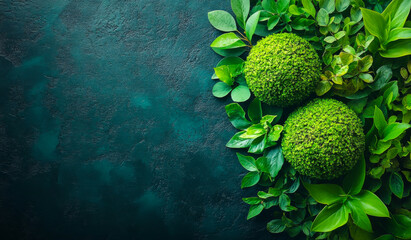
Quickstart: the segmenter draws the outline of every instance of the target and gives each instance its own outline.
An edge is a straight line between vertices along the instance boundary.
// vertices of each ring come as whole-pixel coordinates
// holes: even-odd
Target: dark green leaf
[[[396,172],[393,172],[390,176],[389,181],[389,185],[390,189],[394,195],[401,199],[403,197],[404,189],[404,183],[402,179],[401,175]]]
[[[341,187],[337,185],[333,184],[313,184],[305,183],[303,182],[304,187],[308,190],[309,194],[318,202],[322,204],[331,204],[336,202],[341,201],[345,198],[344,196],[346,195]]]
[[[290,205],[291,201],[288,195],[284,194],[282,194],[281,196],[280,194],[279,201],[279,205],[280,209],[286,212],[290,212],[291,211],[296,210],[298,209]]]
[[[389,217],[389,213],[387,208],[383,202],[373,193],[367,190],[363,190],[357,195],[353,198],[358,199],[364,212],[369,215],[379,217]]]
[[[274,1],[272,0],[263,0],[262,3],[263,8],[268,11],[272,13],[276,13],[277,11],[277,4],[275,0]]]
[[[363,211],[362,206],[356,199],[352,199],[352,200],[347,201],[347,205],[350,210],[351,214],[354,224],[361,228],[362,229],[369,232],[372,232],[372,228],[371,223],[366,213]]]
[[[235,102],[242,102],[246,101],[250,98],[251,94],[251,93],[248,87],[246,86],[240,85],[238,86],[232,90],[231,95],[232,100]]]
[[[228,95],[232,89],[231,86],[230,86],[223,82],[217,82],[213,87],[212,92],[215,97],[220,98],[224,97]]]
[[[392,77],[392,73],[393,74],[390,66],[386,65],[382,66],[377,70],[375,79],[373,83],[369,86],[371,87],[373,91],[377,91],[384,87],[387,83]]]
[[[318,83],[316,88],[315,91],[318,96],[321,96],[328,92],[332,87],[332,84],[328,81],[323,80]]]
[[[288,191],[288,193],[295,193],[298,189],[300,185],[300,181],[298,177],[291,186]]]
[[[240,163],[246,170],[251,171],[257,171],[256,163],[254,158],[250,156],[246,156],[239,153],[237,153],[237,156]]]
[[[365,178],[365,174],[366,166],[364,156],[361,156],[357,163],[353,168],[345,177],[343,181],[343,186],[345,191],[350,195],[354,195],[358,194],[361,190],[364,184]]]
[[[212,48],[214,52],[215,52],[220,55],[226,57],[230,57],[235,56],[237,57],[244,53],[246,50],[246,48],[244,47],[240,48],[230,49],[226,49]]]
[[[268,30],[272,30],[278,23],[280,19],[280,16],[279,15],[275,15],[271,17],[270,17],[267,24]]]
[[[280,233],[284,231],[286,227],[282,220],[280,219],[276,219],[267,223],[267,230],[271,233]]]
[[[253,205],[260,204],[262,200],[260,198],[256,197],[250,197],[246,198],[241,199],[246,203],[250,205]]]
[[[327,11],[325,9],[321,8],[318,12],[317,17],[316,19],[320,27],[321,26],[327,26],[329,21],[329,15]]]
[[[262,172],[269,173],[270,169],[270,164],[267,158],[265,157],[259,157],[256,161],[256,165],[259,171]]]
[[[380,136],[381,136],[385,135],[383,134],[384,130],[387,126],[387,122],[383,113],[376,105],[375,107],[374,114],[373,121],[374,119],[374,124],[378,131]]]
[[[248,121],[245,117],[245,113],[241,106],[240,105],[236,103],[234,103],[227,105],[225,108],[229,119],[233,126],[238,129],[245,129],[251,126],[251,122]]]
[[[349,212],[345,205],[341,204],[342,203],[339,203],[335,204],[324,207],[322,211],[318,214],[313,223],[311,227],[311,231],[320,232],[328,232],[336,229],[346,224],[348,220],[348,214]]]
[[[208,18],[213,27],[221,31],[229,32],[232,31],[236,31],[237,29],[235,19],[228,12],[220,10],[216,10],[208,13]]]
[[[268,152],[265,156],[270,166],[269,171],[271,177],[273,178],[277,176],[282,167],[284,163],[284,158],[282,152],[282,150],[280,146],[278,146],[268,151]]]
[[[367,103],[368,98],[363,98],[359,99],[353,100],[347,103],[348,106],[358,114],[362,113],[362,112],[364,108]]]
[[[257,98],[255,98],[250,104],[247,111],[248,115],[248,116],[253,123],[257,123],[261,120],[262,116],[262,109],[260,100]]]
[[[250,147],[251,143],[252,143],[253,139],[248,139],[240,138],[240,136],[246,131],[242,131],[237,133],[229,140],[229,141],[226,145],[226,147],[233,148],[246,148]]]
[[[250,206],[248,214],[247,219],[248,220],[260,214],[264,208],[265,207],[261,204],[257,205],[254,205]]]
[[[248,172],[243,178],[241,184],[241,189],[253,186],[257,184],[260,179],[260,176],[258,172]]]

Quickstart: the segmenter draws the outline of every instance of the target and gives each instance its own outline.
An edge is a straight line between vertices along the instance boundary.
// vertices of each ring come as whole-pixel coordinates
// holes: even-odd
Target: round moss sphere
[[[314,178],[323,179],[331,179],[336,178],[348,172],[356,163],[363,153],[365,148],[365,137],[360,119],[357,116],[354,111],[349,108],[343,103],[334,99],[315,99],[303,107],[301,107],[291,114],[285,122],[283,138],[281,143],[285,159],[299,172],[304,175]]]
[[[314,48],[304,39],[294,34],[288,33],[277,34],[271,35],[259,41],[251,50],[246,62],[244,71],[246,80],[249,87],[256,97],[267,104],[284,107],[298,104],[307,99],[310,95],[314,93],[315,87],[320,78],[321,62]]]

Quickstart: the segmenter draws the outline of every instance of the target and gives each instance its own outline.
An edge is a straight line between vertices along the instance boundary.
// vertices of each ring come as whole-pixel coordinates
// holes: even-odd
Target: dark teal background
[[[229,101],[216,99],[210,94],[214,82],[210,78],[213,66],[221,59],[208,46],[219,33],[210,26],[207,19],[207,12],[216,9],[230,9],[230,0],[33,0],[0,0],[0,225],[1,239],[269,239],[274,238],[264,229],[269,214],[246,222],[248,207],[241,201],[241,197],[255,195],[255,189],[248,192],[240,190],[240,181],[245,172],[237,162],[234,151],[225,148],[225,144],[235,132],[226,117],[224,107]]]

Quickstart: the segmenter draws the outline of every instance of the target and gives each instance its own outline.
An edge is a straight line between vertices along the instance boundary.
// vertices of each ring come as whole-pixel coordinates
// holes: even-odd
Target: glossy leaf
[[[265,207],[261,204],[257,204],[259,205],[254,205],[250,206],[248,214],[247,219],[248,220],[260,214],[264,208]]]
[[[228,32],[237,30],[235,19],[228,12],[220,10],[216,10],[208,13],[208,19],[212,26],[221,31]]]
[[[231,74],[231,75],[235,75],[234,73],[237,68],[244,63],[244,60],[238,57],[226,57],[217,63],[216,68],[224,65],[228,66],[228,69]],[[215,73],[212,77],[212,79],[218,79],[218,78]]]
[[[278,0],[277,3],[277,9],[278,13],[285,13],[289,7],[290,1],[291,0]]]
[[[255,98],[250,104],[247,111],[248,115],[248,116],[253,123],[257,123],[261,120],[262,116],[262,109],[260,100],[257,98]]]
[[[217,82],[213,87],[212,92],[215,97],[220,98],[224,97],[228,95],[232,89],[231,86],[230,86],[223,82]]]
[[[383,113],[376,105],[375,107],[374,114],[373,121],[374,119],[374,124],[378,131],[381,137],[382,136],[383,136],[384,129],[387,127],[387,122]]]
[[[241,132],[236,133],[229,141],[226,145],[226,147],[233,148],[246,148],[250,147],[254,139],[245,139],[240,137],[241,135],[245,133],[245,131],[241,131]]]
[[[411,55],[411,40],[407,39],[403,39],[405,40],[401,40],[395,41],[390,43],[386,46],[387,50],[379,52],[381,56],[385,57],[386,58],[398,58],[404,56]]]
[[[242,24],[245,26],[246,20],[248,16],[250,9],[250,0],[231,0],[231,6],[234,13]]]
[[[281,219],[276,219],[267,223],[267,230],[271,233],[279,233],[283,232],[286,228],[286,226]]]
[[[260,13],[260,11],[257,12],[250,16],[251,17],[247,20],[245,30],[246,30],[246,34],[247,38],[251,41],[256,29],[257,25],[259,21]]]
[[[371,84],[370,85],[370,86],[373,91],[377,91],[384,87],[392,77],[393,74],[390,66],[386,65],[382,66],[377,70],[374,82]]]
[[[366,30],[370,32],[373,35],[377,37],[380,41],[380,42],[384,42],[387,38],[387,25],[386,21],[383,16],[379,13],[365,8],[361,8],[364,23]]]
[[[346,224],[348,220],[348,214],[349,212],[346,206],[340,203],[336,204],[324,207],[314,220],[312,226],[311,225],[311,230],[317,232],[329,232],[334,230]]]
[[[231,86],[233,85],[235,80],[234,79],[231,75],[229,66],[225,65],[224,65],[222,66],[221,66],[214,68],[215,74],[219,80],[220,79],[223,82],[229,86]]]
[[[336,9],[338,12],[342,12],[346,10],[350,5],[350,0],[335,0],[335,5]]]
[[[320,27],[321,26],[327,26],[329,21],[329,15],[327,11],[325,9],[321,8],[318,12],[317,17],[316,19]]]
[[[267,131],[262,124],[255,124],[246,129],[246,132],[242,135],[241,136],[242,138],[253,139],[254,139],[263,135],[267,133]]]
[[[262,154],[266,146],[266,136],[264,135],[253,140],[248,151],[249,153]]]
[[[347,206],[350,210],[350,213],[352,217],[354,224],[361,228],[362,229],[369,232],[372,232],[372,228],[370,220],[365,212],[363,211],[362,206],[356,199],[352,199],[352,200],[347,201]]]
[[[275,15],[271,17],[270,17],[267,24],[268,30],[272,30],[278,23],[280,19],[280,16],[279,15]]]
[[[303,8],[304,6],[303,10],[305,11],[314,18],[315,18],[316,14],[316,11],[314,6],[311,0],[302,0]]]
[[[244,53],[246,50],[246,48],[244,47],[241,48],[227,49],[212,48],[214,52],[215,52],[220,55],[224,57],[237,57]]]
[[[231,49],[245,47],[246,45],[236,34],[231,32],[232,33],[226,33],[216,38],[210,46],[213,48],[222,49]]]
[[[284,158],[281,147],[282,146],[278,146],[274,148],[268,151],[268,152],[265,156],[270,167],[269,168],[269,173],[272,178],[276,177],[281,169],[284,163]]]
[[[390,20],[390,29],[400,28],[403,27],[406,20],[410,12],[411,6],[411,1],[407,0],[393,0],[386,8],[383,12],[382,15],[387,21]]]
[[[237,156],[240,163],[246,170],[251,171],[256,171],[258,170],[256,166],[256,162],[254,158],[250,156],[246,156],[239,153],[237,153]]]
[[[245,113],[241,106],[240,105],[236,103],[234,103],[227,105],[225,108],[229,119],[233,126],[238,129],[245,129],[251,126],[251,122],[248,121],[245,117]]]
[[[333,184],[313,184],[305,183],[303,182],[304,187],[305,187],[311,196],[312,197],[318,202],[322,204],[331,204],[336,202],[341,201],[345,198],[344,195],[346,195],[342,188],[340,186]]]
[[[248,172],[243,178],[241,184],[241,188],[245,188],[253,186],[257,184],[260,179],[260,176],[258,172]]]
[[[411,37],[411,28],[396,28],[398,29],[393,29],[389,34],[387,41],[387,43],[397,40],[402,39],[410,39]]]
[[[248,87],[246,86],[240,85],[238,86],[232,90],[231,95],[232,100],[235,102],[242,102],[246,101],[250,98],[251,94],[251,93]]]
[[[394,172],[390,175],[389,182],[389,187],[393,194],[397,196],[397,197],[401,199],[403,197],[404,189],[404,183],[402,179],[401,175],[396,172]]]
[[[385,141],[388,141],[396,138],[409,128],[411,127],[411,125],[406,123],[393,123],[389,125],[384,129],[383,134],[384,138],[381,140]]]
[[[381,217],[389,217],[389,213],[387,208],[383,202],[373,193],[367,190],[363,190],[357,195],[353,198],[357,199],[365,213],[372,216]]]
[[[358,161],[351,171],[346,175],[343,181],[343,187],[346,192],[350,195],[354,195],[358,194],[361,190],[364,184],[365,178],[365,174],[366,166],[364,156],[362,156]]]

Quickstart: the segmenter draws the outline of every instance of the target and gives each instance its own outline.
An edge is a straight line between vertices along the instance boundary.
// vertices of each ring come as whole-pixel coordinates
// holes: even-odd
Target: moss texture
[[[282,143],[283,153],[286,160],[298,171],[302,174],[310,177],[322,179],[332,179],[340,176],[346,173],[352,168],[363,153],[365,148],[365,138],[361,121],[354,112],[343,103],[334,99],[315,99],[305,106],[298,109],[289,116],[284,125],[284,133]]]
[[[267,104],[285,107],[298,104],[307,99],[314,91],[316,85],[320,78],[321,62],[316,52],[308,41],[294,34],[288,33],[271,35],[261,40],[252,48],[245,64],[245,76],[249,87],[256,97]]]

